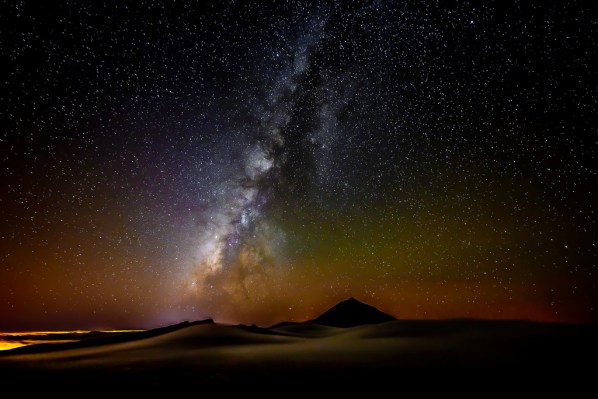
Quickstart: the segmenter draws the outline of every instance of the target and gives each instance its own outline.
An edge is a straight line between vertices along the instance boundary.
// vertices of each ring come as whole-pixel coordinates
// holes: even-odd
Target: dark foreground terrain
[[[544,390],[554,384],[565,384],[571,388],[594,385],[596,370],[598,328],[594,325],[574,325],[511,321],[463,320],[424,321],[391,320],[379,323],[342,327],[318,324],[317,320],[304,323],[285,323],[269,328],[218,325],[208,321],[182,324],[167,328],[53,345],[35,345],[2,352],[0,356],[0,375],[3,381],[21,387],[24,391],[56,388],[93,390],[132,389],[145,391],[159,388],[174,390],[189,388],[198,392],[205,388],[235,389],[240,387],[270,390],[276,387],[283,387],[292,393],[296,389],[322,385],[350,390],[354,387],[415,387],[440,389],[439,382],[449,380],[454,384],[471,387],[483,381],[494,381],[494,390],[514,381],[536,384]]]

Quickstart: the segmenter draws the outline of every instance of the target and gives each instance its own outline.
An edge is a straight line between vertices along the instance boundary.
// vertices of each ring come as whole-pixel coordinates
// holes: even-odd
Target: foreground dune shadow
[[[348,327],[346,314],[342,313],[342,327],[332,316],[303,323],[282,323],[269,328],[218,325],[209,320],[119,336],[102,337],[57,345],[34,345],[4,352],[0,357],[0,373],[6,381],[26,387],[63,389],[72,387],[107,389],[111,387],[124,387],[137,390],[170,389],[186,386],[230,388],[235,386],[252,387],[276,386],[291,387],[323,386],[348,388],[363,386],[386,387],[409,386],[425,376],[458,381],[465,375],[484,380],[501,378],[502,386],[515,381],[534,382],[547,386],[564,381],[574,381],[575,386],[582,386],[594,380],[594,363],[598,353],[598,325],[575,325],[518,321],[458,320],[417,321],[409,320],[388,320],[380,322],[378,314],[373,320],[369,313]]]

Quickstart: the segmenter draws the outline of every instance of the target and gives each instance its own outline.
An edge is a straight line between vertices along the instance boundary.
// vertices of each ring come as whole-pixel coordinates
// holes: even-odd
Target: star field
[[[563,321],[596,321],[596,235],[595,223],[597,74],[596,69],[596,6],[558,1],[414,2],[357,1],[219,2],[63,2],[53,4],[19,0],[0,5],[0,179],[0,329],[55,328],[137,328],[210,317],[222,322],[267,324],[311,318],[339,300],[355,296],[399,318],[483,317]]]

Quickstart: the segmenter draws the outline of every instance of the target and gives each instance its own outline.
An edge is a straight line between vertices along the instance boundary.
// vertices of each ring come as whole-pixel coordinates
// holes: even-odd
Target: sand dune
[[[536,381],[530,376],[541,376],[543,384],[564,381],[564,375],[574,375],[577,386],[592,382],[595,374],[591,365],[598,354],[598,326],[540,323],[520,321],[457,320],[419,321],[397,320],[351,298],[337,305],[315,320],[302,323],[282,323],[270,328],[218,325],[209,320],[126,334],[93,337],[77,342],[58,344],[33,345],[0,353],[0,374],[7,381],[29,387],[100,389],[110,390],[127,388],[155,393],[155,389],[161,388],[169,390],[191,387],[231,389],[235,387],[271,389],[275,386],[290,387],[325,387],[351,391],[352,387],[396,388],[401,385],[411,386],[421,377],[462,378],[463,374],[485,378],[509,375],[499,381],[503,387],[510,381]],[[556,377],[546,381],[546,376]]]
[[[176,383],[197,383],[223,385],[238,382],[257,384],[261,382],[296,383],[304,380],[331,383],[358,378],[362,381],[390,382],[381,377],[389,373],[399,375],[416,370],[492,369],[507,370],[561,370],[582,369],[583,360],[593,360],[598,352],[595,340],[597,327],[523,322],[467,320],[443,321],[392,321],[379,324],[342,328],[310,324],[289,325],[266,329],[211,324],[184,325],[121,341],[55,345],[51,349],[30,347],[28,351],[6,351],[0,358],[0,373],[12,381],[41,381],[48,386],[82,384],[109,383],[133,386],[141,384],[146,387],[166,387]]]

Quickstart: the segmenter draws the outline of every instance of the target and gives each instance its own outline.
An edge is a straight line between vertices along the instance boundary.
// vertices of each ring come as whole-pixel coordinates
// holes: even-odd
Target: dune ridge
[[[459,320],[392,320],[344,327],[324,325],[317,321],[336,322],[330,315],[344,315],[339,319],[346,321],[344,312],[326,313],[327,317],[303,323],[282,323],[269,328],[221,325],[208,320],[191,323],[187,322],[165,328],[55,345],[34,345],[7,351],[0,355],[0,373],[13,381],[37,380],[54,387],[66,384],[91,384],[103,381],[128,385],[143,384],[156,387],[165,387],[178,382],[199,382],[210,385],[226,385],[236,382],[255,383],[271,381],[293,383],[306,379],[314,383],[318,381],[330,384],[352,379],[390,384],[392,380],[382,379],[383,375],[421,370],[562,370],[581,369],[585,361],[593,360],[598,353],[595,338],[598,332],[597,325],[574,325],[523,321]],[[359,301],[352,300],[344,307],[365,309]]]

